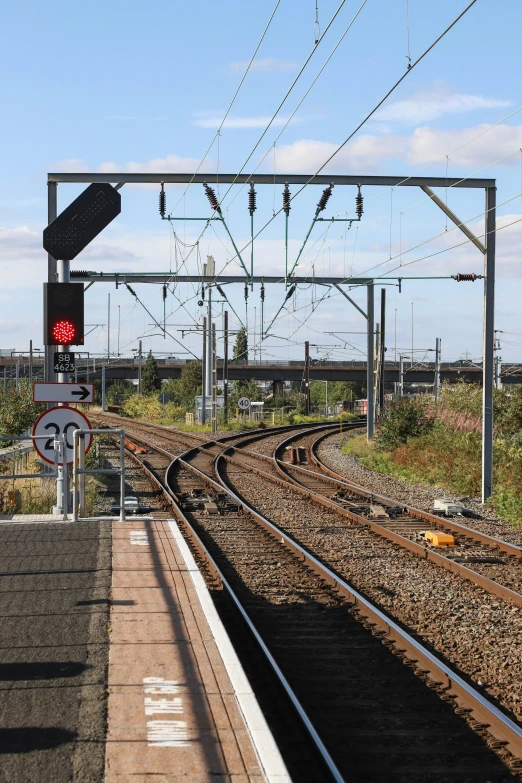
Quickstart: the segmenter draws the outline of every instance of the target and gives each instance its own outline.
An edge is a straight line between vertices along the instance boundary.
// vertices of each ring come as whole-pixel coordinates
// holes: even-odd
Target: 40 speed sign
[[[67,407],[56,407],[47,410],[37,419],[33,427],[32,436],[48,435],[48,439],[39,439],[33,440],[34,447],[43,460],[54,465],[54,441],[57,435],[63,435],[67,464],[73,464],[73,433],[75,429],[91,429],[91,424],[85,415],[78,410]],[[88,452],[92,444],[93,437],[90,433],[85,439],[85,452]]]
[[[245,396],[239,398],[237,404],[238,408],[242,411],[246,411],[250,408],[251,404],[251,402],[249,398]]]

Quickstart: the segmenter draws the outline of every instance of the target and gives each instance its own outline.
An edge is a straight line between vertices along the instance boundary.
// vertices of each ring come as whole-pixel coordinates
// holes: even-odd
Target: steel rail
[[[496,740],[504,745],[518,759],[522,759],[522,729],[498,708],[490,702],[450,668],[405,631],[382,611],[316,558],[284,531],[268,520],[240,497],[228,486],[220,471],[221,463],[231,458],[221,454],[217,456],[214,464],[219,484],[183,458],[200,449],[196,446],[175,457],[166,470],[164,484],[142,464],[136,455],[130,453],[132,457],[161,489],[173,507],[177,519],[181,522],[195,545],[208,563],[212,571],[232,596],[233,592],[214,560],[179,507],[177,497],[170,487],[169,476],[176,466],[181,465],[219,492],[225,491],[231,498],[253,516],[267,532],[283,544],[328,584],[336,587],[341,594],[357,607],[371,625],[378,628],[395,647],[400,654],[411,663],[418,674],[426,675],[436,687],[452,698],[459,707],[459,711],[469,712]],[[263,641],[235,596],[234,602],[258,641]],[[169,455],[167,451],[148,444],[154,449]],[[292,702],[297,709],[298,700],[294,695]],[[338,781],[344,780],[339,774]],[[266,647],[263,642],[261,649]]]
[[[218,582],[220,589],[224,587],[259,646],[309,734],[316,748],[336,783],[346,783],[344,779],[306,712],[266,644],[230,584],[181,509],[178,498],[169,485],[168,477],[171,471],[177,464],[189,469],[217,491],[222,492],[222,487],[201,471],[188,463],[183,458],[199,447],[194,447],[174,458],[166,470],[164,483],[142,463],[139,457],[129,450],[129,455],[137,462],[149,478],[153,482],[162,490],[164,496],[172,506],[177,521],[181,523],[191,542],[208,565],[213,577]],[[167,455],[165,449],[149,446]]]
[[[330,585],[336,586],[339,592],[355,604],[371,623],[384,631],[402,655],[414,664],[436,684],[444,689],[445,693],[455,699],[461,708],[470,711],[478,722],[484,725],[494,738],[505,745],[516,758],[522,758],[522,730],[518,725],[439,659],[405,631],[394,621],[309,552],[283,530],[267,519],[247,503],[230,488],[220,471],[220,464],[226,461],[225,455],[219,455],[215,461],[216,471],[221,487],[225,489],[232,499],[246,510],[272,535],[291,550]],[[197,472],[189,463],[184,463],[186,467],[190,467]],[[198,471],[201,476],[206,475]]]
[[[343,483],[361,494],[371,495],[377,501],[395,507],[400,506],[408,509],[411,514],[433,523],[443,524],[454,531],[462,534],[481,542],[498,548],[505,553],[522,559],[522,548],[473,529],[449,519],[442,519],[435,515],[417,508],[408,506],[385,496],[380,495],[358,485],[327,467],[317,456],[316,449],[320,441],[329,436],[326,432],[315,441],[310,450],[312,461],[326,474],[332,478]]]
[[[299,472],[311,478],[315,478],[349,490],[360,491],[375,500],[388,503],[397,507],[405,508],[412,517],[417,516],[417,510],[362,489],[339,478],[326,477],[297,465],[287,465],[278,458],[277,454],[296,438],[290,437],[278,445],[270,459],[280,475],[296,489],[304,493],[314,501],[337,512],[341,515],[370,528],[372,532],[429,561],[479,586],[488,592],[522,607],[522,594],[515,591],[487,577],[460,563],[450,559],[417,542],[389,529],[375,521],[345,508],[334,500],[306,487],[290,475],[289,471]],[[497,539],[485,536],[485,534],[475,535],[472,529],[454,523],[453,529],[471,538],[493,547],[498,546]],[[422,518],[442,527],[447,521],[426,513]],[[518,551],[518,558],[522,553],[518,548],[504,542],[499,542]],[[270,478],[270,474],[265,474],[265,478]]]

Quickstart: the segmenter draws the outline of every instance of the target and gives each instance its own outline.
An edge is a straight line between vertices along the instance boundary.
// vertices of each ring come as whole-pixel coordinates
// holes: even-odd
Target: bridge
[[[304,378],[304,360],[230,360],[228,364],[228,377],[230,381],[253,379],[266,382],[299,381]],[[106,378],[137,381],[139,373],[139,365],[135,356],[115,358],[90,357],[88,361],[82,357],[78,362],[77,379],[83,381],[101,378],[103,363],[106,367]],[[337,361],[311,359],[310,380],[335,381],[354,381],[366,383],[366,362],[357,360]],[[442,381],[453,383],[460,381],[482,384],[482,364],[463,359],[455,362],[441,363],[440,375]],[[433,384],[435,368],[432,362],[411,362],[404,360],[404,383],[423,384]],[[29,377],[29,356],[5,356],[0,356],[0,385],[5,372],[6,378],[15,377],[17,363],[19,377]],[[158,369],[161,380],[179,378],[184,367],[191,361],[174,357],[157,358]],[[502,366],[501,380],[503,385],[522,384],[522,364],[506,364]],[[384,382],[399,382],[400,368],[398,362],[391,360],[385,363]],[[33,379],[43,379],[43,361],[35,356],[32,363]],[[223,379],[223,359],[217,359],[217,380]]]

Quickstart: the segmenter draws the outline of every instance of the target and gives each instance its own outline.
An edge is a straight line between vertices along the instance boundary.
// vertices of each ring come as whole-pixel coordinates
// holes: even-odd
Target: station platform
[[[79,682],[76,692],[71,688],[71,706],[80,698],[80,714],[88,717],[78,722],[72,707],[68,734],[61,745],[62,764],[69,746],[71,770],[63,779],[102,780],[106,783],[144,783],[153,779],[157,783],[291,783],[286,767],[199,570],[175,520],[144,518],[92,520],[72,523],[47,515],[15,515],[1,517],[6,542],[20,540],[8,531],[23,525],[25,540],[34,542],[34,530],[47,531],[34,551],[55,548],[55,541],[63,541],[64,552],[77,551],[78,561],[59,561],[60,588],[68,588],[68,579],[77,579],[87,540],[92,542],[89,566],[78,593],[62,589],[63,612],[86,629],[95,616],[99,627],[90,652],[85,654],[86,673],[94,677],[92,650],[109,647],[104,663],[96,669],[99,683],[97,705],[107,693],[107,734],[97,774],[81,776],[90,760],[82,754],[93,740],[101,745],[99,707],[89,703],[89,683]],[[59,756],[52,762],[53,747],[46,748],[46,759],[33,747],[25,759],[23,737],[12,767],[11,780],[24,780],[29,765],[34,771],[41,762],[49,760],[55,781],[61,780]],[[43,580],[51,579],[47,555],[33,588],[42,593]],[[16,725],[22,727],[34,713],[34,706],[20,704]],[[31,628],[32,661],[45,641]],[[67,652],[56,651],[55,658],[74,658],[70,640],[64,640]],[[98,710],[98,730],[88,724],[91,706]],[[96,557],[96,535],[109,558]],[[54,601],[54,583],[45,584],[49,602]],[[20,579],[20,565],[13,562],[13,579]],[[96,571],[107,574],[105,585],[94,575]],[[42,727],[50,724],[48,712],[41,717]],[[58,705],[52,724],[60,726]],[[53,645],[61,644],[53,630]]]

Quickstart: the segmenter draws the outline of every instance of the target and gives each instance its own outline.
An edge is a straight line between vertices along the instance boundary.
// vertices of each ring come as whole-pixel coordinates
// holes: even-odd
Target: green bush
[[[425,434],[431,430],[435,421],[434,415],[428,411],[426,402],[420,398],[408,399],[403,398],[392,403],[388,409],[387,414],[378,431],[376,443],[378,449],[384,451],[392,450],[407,442],[409,438],[418,437]]]

